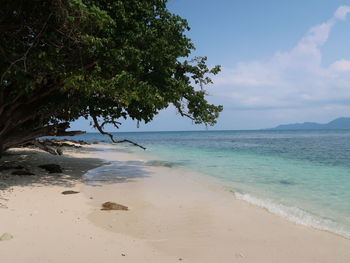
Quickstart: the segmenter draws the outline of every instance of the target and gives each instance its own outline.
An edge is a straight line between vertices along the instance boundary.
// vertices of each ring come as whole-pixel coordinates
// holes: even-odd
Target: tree
[[[0,154],[9,148],[20,145],[42,136],[61,136],[78,134],[82,131],[66,131],[69,127],[69,123],[80,117],[88,118],[92,116],[93,124],[101,133],[105,124],[114,124],[118,129],[121,120],[129,118],[138,121],[150,122],[161,109],[167,108],[170,104],[174,105],[182,116],[188,117],[198,124],[214,125],[222,107],[213,105],[207,102],[204,86],[212,82],[207,74],[217,74],[220,70],[219,66],[209,69],[206,64],[206,57],[189,58],[194,46],[185,34],[189,28],[187,21],[169,11],[166,6],[166,0],[13,0],[3,0],[0,12]]]

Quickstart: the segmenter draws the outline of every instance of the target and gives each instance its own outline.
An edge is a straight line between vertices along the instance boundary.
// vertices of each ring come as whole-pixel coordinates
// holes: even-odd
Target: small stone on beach
[[[14,169],[18,169],[16,170],[20,169],[24,169],[25,168],[21,165],[14,165],[8,164],[4,163],[6,164],[0,165],[0,171]]]
[[[50,173],[62,173],[62,167],[61,169],[60,165],[54,164],[47,164],[43,165],[39,165],[38,167],[44,169]]]
[[[237,258],[244,258],[244,254],[242,253],[237,253],[235,254]]]
[[[21,176],[28,175],[34,175],[34,174],[26,170],[17,170],[19,171],[14,171],[10,174],[15,175]]]
[[[65,191],[63,191],[62,194],[65,195],[76,194],[80,192],[69,190]]]
[[[4,234],[0,236],[0,241],[5,241],[13,239],[13,236],[12,235],[8,233],[4,233]]]
[[[100,210],[128,210],[128,207],[123,205],[112,202],[106,202],[102,204],[102,209]]]

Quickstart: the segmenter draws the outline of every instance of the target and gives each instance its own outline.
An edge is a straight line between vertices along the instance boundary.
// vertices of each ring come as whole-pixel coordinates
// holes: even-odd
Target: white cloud
[[[341,20],[345,20],[347,15],[350,13],[350,6],[340,6],[336,11],[334,15],[334,17]]]
[[[339,72],[343,72],[350,71],[350,60],[349,60],[341,59],[343,60],[339,60],[331,64],[330,67],[331,70]]]
[[[350,101],[350,60],[342,59],[334,62],[329,66],[322,66],[322,60],[321,47],[326,43],[333,27],[341,20],[345,20],[350,11],[350,6],[340,6],[328,21],[313,27],[304,35],[292,49],[286,52],[277,52],[268,59],[264,61],[241,62],[232,68],[223,68],[221,73],[215,79],[215,85],[221,88],[215,90],[216,95],[225,98],[231,104],[239,108],[264,108],[268,107],[272,108],[301,107],[320,105],[324,106],[330,104],[342,103],[347,100]]]

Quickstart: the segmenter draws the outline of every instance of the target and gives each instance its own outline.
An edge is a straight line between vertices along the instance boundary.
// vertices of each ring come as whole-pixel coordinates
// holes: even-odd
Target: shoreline
[[[314,216],[313,214],[298,207],[294,206],[287,206],[271,200],[260,198],[245,192],[237,191],[236,185],[230,185],[230,182],[226,181],[223,179],[208,175],[197,171],[193,171],[189,168],[178,166],[167,166],[166,160],[162,166],[163,161],[158,161],[155,155],[151,156],[136,152],[124,151],[125,147],[120,147],[121,152],[119,154],[125,155],[124,159],[130,158],[144,162],[151,166],[158,167],[165,167],[177,170],[177,173],[183,173],[187,175],[187,177],[193,179],[195,183],[199,183],[205,187],[219,191],[231,192],[235,199],[240,200],[259,209],[262,209],[273,215],[288,221],[294,224],[303,226],[317,230],[326,232],[346,239],[350,241],[350,234],[343,229],[343,227],[334,222]],[[114,149],[116,148],[108,144],[102,144],[100,150]],[[106,153],[103,158],[111,161],[115,160]]]
[[[0,233],[8,232],[15,236],[11,241],[0,241],[0,253],[5,262],[60,262],[75,259],[82,262],[114,262],[118,259],[128,262],[177,262],[181,260],[189,262],[267,262],[348,262],[350,258],[350,240],[332,233],[296,224],[245,201],[235,199],[233,195],[227,191],[219,191],[215,186],[209,187],[184,174],[179,174],[179,169],[150,166],[145,167],[136,155],[120,152],[95,152],[88,147],[82,151],[68,152],[69,157],[49,156],[45,153],[37,153],[41,156],[46,155],[50,162],[60,160],[62,167],[70,167],[70,174],[80,175],[94,167],[101,170],[106,161],[118,160],[120,181],[100,186],[85,184],[78,178],[72,185],[43,183],[41,186],[30,183],[13,186],[13,191],[6,194],[8,209],[0,209],[1,224]],[[101,203],[111,201],[128,206],[130,211],[100,211]],[[64,190],[78,190],[80,194],[64,196],[60,194]],[[60,248],[56,252],[58,240]],[[19,249],[24,253],[15,253]],[[87,247],[93,248],[90,252]]]

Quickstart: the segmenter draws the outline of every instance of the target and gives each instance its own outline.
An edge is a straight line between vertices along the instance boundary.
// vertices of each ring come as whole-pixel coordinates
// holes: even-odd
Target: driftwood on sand
[[[66,139],[61,140],[57,139],[36,139],[38,140],[34,140],[22,145],[24,147],[35,147],[54,155],[62,155],[63,153],[62,147],[79,148],[81,149],[82,145],[87,145],[91,144],[81,140],[77,141],[70,140]]]

